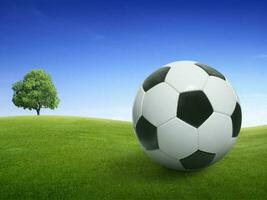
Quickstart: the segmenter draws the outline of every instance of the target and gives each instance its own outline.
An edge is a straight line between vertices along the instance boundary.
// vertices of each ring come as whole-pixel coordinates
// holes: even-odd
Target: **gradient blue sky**
[[[130,120],[132,103],[138,87],[146,76],[152,71],[164,64],[177,60],[195,60],[213,66],[226,75],[237,91],[240,97],[244,117],[243,126],[247,126],[267,123],[267,3],[263,1],[100,1],[60,1],[56,0],[32,1],[6,1],[0,0],[0,116],[34,114],[36,113],[17,108],[11,103],[12,95],[11,85],[16,81],[23,78],[24,74],[33,68],[42,68],[51,74],[59,93],[61,101],[59,108],[54,111],[44,110],[44,114],[53,114],[89,116]]]

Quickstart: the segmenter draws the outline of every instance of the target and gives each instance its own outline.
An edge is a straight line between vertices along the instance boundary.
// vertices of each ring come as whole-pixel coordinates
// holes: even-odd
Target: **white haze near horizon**
[[[41,112],[42,115],[65,115],[72,116],[91,117],[111,119],[129,121],[131,121],[132,111],[132,101],[128,105],[113,107],[103,107],[102,109],[91,107],[93,106],[86,105],[82,107],[78,105],[71,108],[70,107],[66,108],[63,101],[58,108],[54,110],[43,109]],[[239,96],[240,97],[242,112],[242,127],[248,127],[262,125],[267,125],[267,94],[244,94]],[[15,107],[12,103],[8,105],[10,106],[1,109],[1,116],[31,115],[35,115],[35,111],[30,111]],[[134,99],[134,97],[131,98]]]

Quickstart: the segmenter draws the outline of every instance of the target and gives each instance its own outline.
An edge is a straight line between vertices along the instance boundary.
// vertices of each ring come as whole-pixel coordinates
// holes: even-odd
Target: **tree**
[[[17,107],[21,107],[25,109],[34,110],[36,110],[38,116],[39,115],[42,108],[48,108],[53,109],[57,108],[58,105],[60,100],[59,100],[56,89],[51,79],[50,75],[46,74],[45,70],[39,69],[35,69],[37,70],[32,70],[25,75],[23,80],[21,80],[13,84],[12,88],[14,92],[12,101]]]

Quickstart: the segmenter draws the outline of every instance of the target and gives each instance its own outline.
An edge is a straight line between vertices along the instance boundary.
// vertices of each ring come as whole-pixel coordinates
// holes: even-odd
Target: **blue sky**
[[[11,85],[16,81],[23,78],[24,74],[33,68],[42,68],[51,74],[59,93],[61,101],[59,108],[53,111],[45,110],[43,114],[51,114],[89,116],[130,120],[133,100],[138,87],[146,76],[152,71],[164,64],[177,60],[195,60],[213,66],[225,74],[237,91],[241,100],[244,118],[243,125],[247,126],[267,123],[267,3],[263,1],[57,1],[37,1],[6,1],[0,0],[0,116],[34,114],[36,113],[17,108],[11,103],[12,95]]]

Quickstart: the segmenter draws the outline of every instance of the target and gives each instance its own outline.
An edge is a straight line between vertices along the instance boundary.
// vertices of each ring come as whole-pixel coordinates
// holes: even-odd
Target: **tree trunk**
[[[37,111],[37,114],[39,117],[40,113],[40,109],[35,110]]]

